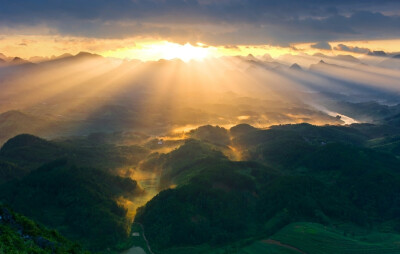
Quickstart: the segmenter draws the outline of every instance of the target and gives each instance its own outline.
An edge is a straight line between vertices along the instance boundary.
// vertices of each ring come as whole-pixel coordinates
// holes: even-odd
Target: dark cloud
[[[384,57],[388,56],[386,52],[382,51],[373,51],[369,53],[368,54],[368,55],[375,56]]]
[[[332,49],[331,45],[327,42],[317,42],[319,43],[312,44],[311,47],[314,48],[319,49],[330,50]]]
[[[348,46],[343,44],[339,44],[333,49],[340,51],[344,51],[358,53],[365,54],[370,53],[370,50],[366,48],[354,47]]]
[[[6,31],[40,25],[51,28],[53,32],[69,35],[103,38],[118,38],[134,36],[150,36],[164,38],[180,42],[189,41],[202,41],[209,44],[230,45],[247,43],[254,44],[271,44],[288,45],[294,42],[339,40],[348,39],[391,38],[400,36],[400,16],[386,13],[400,13],[400,1],[396,0],[273,0],[116,0],[112,1],[104,0],[65,0],[0,0],[0,26],[7,27]]]

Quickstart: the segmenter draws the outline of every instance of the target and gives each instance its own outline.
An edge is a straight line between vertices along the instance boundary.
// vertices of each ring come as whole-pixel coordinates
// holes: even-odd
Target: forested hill
[[[197,246],[198,253],[206,253],[212,249],[249,239],[267,238],[291,223],[301,221],[316,222],[328,226],[347,225],[351,228],[364,228],[373,231],[400,233],[399,201],[400,187],[399,132],[397,127],[356,124],[349,126],[315,126],[307,124],[275,126],[265,130],[256,129],[248,125],[238,125],[224,132],[217,128],[208,127],[206,136],[203,130],[178,149],[160,158],[160,163],[164,166],[163,181],[177,187],[163,191],[140,210],[135,220],[144,224],[151,245],[162,253],[172,253],[182,247]],[[231,161],[219,151],[224,151],[228,145],[235,147],[241,154],[245,161]],[[225,135],[230,135],[231,141],[224,146],[219,140],[226,140]],[[203,249],[205,245],[213,247]]]
[[[238,253],[247,248],[274,249],[271,239],[283,239],[289,243],[298,236],[295,225],[321,232],[321,238],[316,242],[326,242],[334,236],[337,241],[345,241],[355,249],[362,246],[392,253],[397,249],[396,240],[385,242],[372,236],[390,233],[392,239],[398,239],[400,232],[400,199],[400,129],[395,125],[356,124],[345,126],[316,126],[308,124],[281,125],[259,130],[245,123],[228,129],[216,126],[203,126],[189,132],[183,139],[161,142],[156,139],[148,139],[134,145],[117,145],[111,142],[93,141],[89,137],[48,141],[31,135],[19,135],[7,141],[0,151],[0,199],[16,211],[62,234],[93,252],[121,251],[133,245],[131,233],[132,218],[128,216],[127,203],[134,204],[140,198],[145,205],[139,209],[134,220],[144,226],[144,231],[151,247],[155,253]],[[141,183],[134,178],[141,174],[151,178]],[[152,191],[160,193],[153,197],[147,188],[150,182],[154,184]],[[336,252],[333,244],[323,247],[329,249]],[[298,248],[306,250],[313,249],[300,244]],[[257,243],[261,239],[270,239],[265,243]]]
[[[82,249],[79,245],[68,240],[63,237],[55,230],[50,230],[19,214],[13,212],[8,208],[0,204],[0,253],[14,253],[27,254],[36,253],[45,254],[60,253],[83,254],[89,254],[89,252]]]

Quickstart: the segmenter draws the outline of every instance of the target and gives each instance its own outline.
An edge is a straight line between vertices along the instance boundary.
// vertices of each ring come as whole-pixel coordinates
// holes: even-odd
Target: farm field
[[[373,253],[385,254],[400,253],[400,235],[378,233],[360,236],[349,237],[344,235],[343,233],[316,223],[308,223],[303,222],[299,223],[293,223],[287,226],[270,238],[283,244],[292,246],[308,254],[333,254],[337,253],[348,254],[375,254]],[[259,252],[247,252],[250,253],[262,253],[261,251]]]

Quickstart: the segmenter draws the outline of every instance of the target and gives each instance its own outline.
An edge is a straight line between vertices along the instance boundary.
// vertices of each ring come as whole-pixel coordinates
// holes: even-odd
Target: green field
[[[255,243],[240,250],[238,253],[243,254],[259,254],[263,253],[274,254],[298,254],[299,252],[282,246],[270,244],[265,242],[259,241],[260,242],[255,242]]]
[[[270,238],[284,244],[289,245],[309,254],[335,254],[339,253],[344,254],[371,254],[376,253],[383,254],[400,253],[400,235],[377,233],[359,236],[346,236],[344,233],[322,225],[314,223],[292,223],[281,230]],[[250,253],[263,253],[261,252],[247,252]]]
[[[159,253],[168,254],[181,254],[185,253],[206,254],[279,254],[352,254],[400,254],[400,235],[396,234],[382,233],[373,232],[367,233],[360,231],[358,233],[355,227],[353,232],[357,232],[357,235],[350,234],[351,236],[342,229],[336,229],[316,223],[302,222],[289,224],[267,239],[256,241],[246,246],[245,242],[238,243],[218,248],[214,248],[205,245],[201,246],[184,248],[176,248],[161,252]],[[348,225],[346,229],[352,226]]]

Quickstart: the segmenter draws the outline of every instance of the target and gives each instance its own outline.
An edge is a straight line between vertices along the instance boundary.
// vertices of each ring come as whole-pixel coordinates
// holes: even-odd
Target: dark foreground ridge
[[[319,248],[328,253],[360,253],[355,250],[385,253],[398,253],[400,236],[399,200],[400,190],[400,129],[392,124],[357,124],[346,126],[318,126],[303,124],[274,126],[268,129],[258,129],[244,123],[228,129],[212,126],[204,126],[190,132],[184,140],[159,142],[152,140],[132,145],[117,145],[107,139],[75,138],[50,141],[29,135],[20,135],[7,141],[0,151],[1,200],[15,210],[83,245],[94,252],[115,253],[136,245],[148,253],[297,253],[318,253]],[[128,211],[126,204],[133,204],[146,195],[148,188],[134,180],[135,172],[140,169],[141,173],[155,176],[159,193],[138,210],[132,226],[132,211]],[[139,232],[139,239],[133,233]]]

